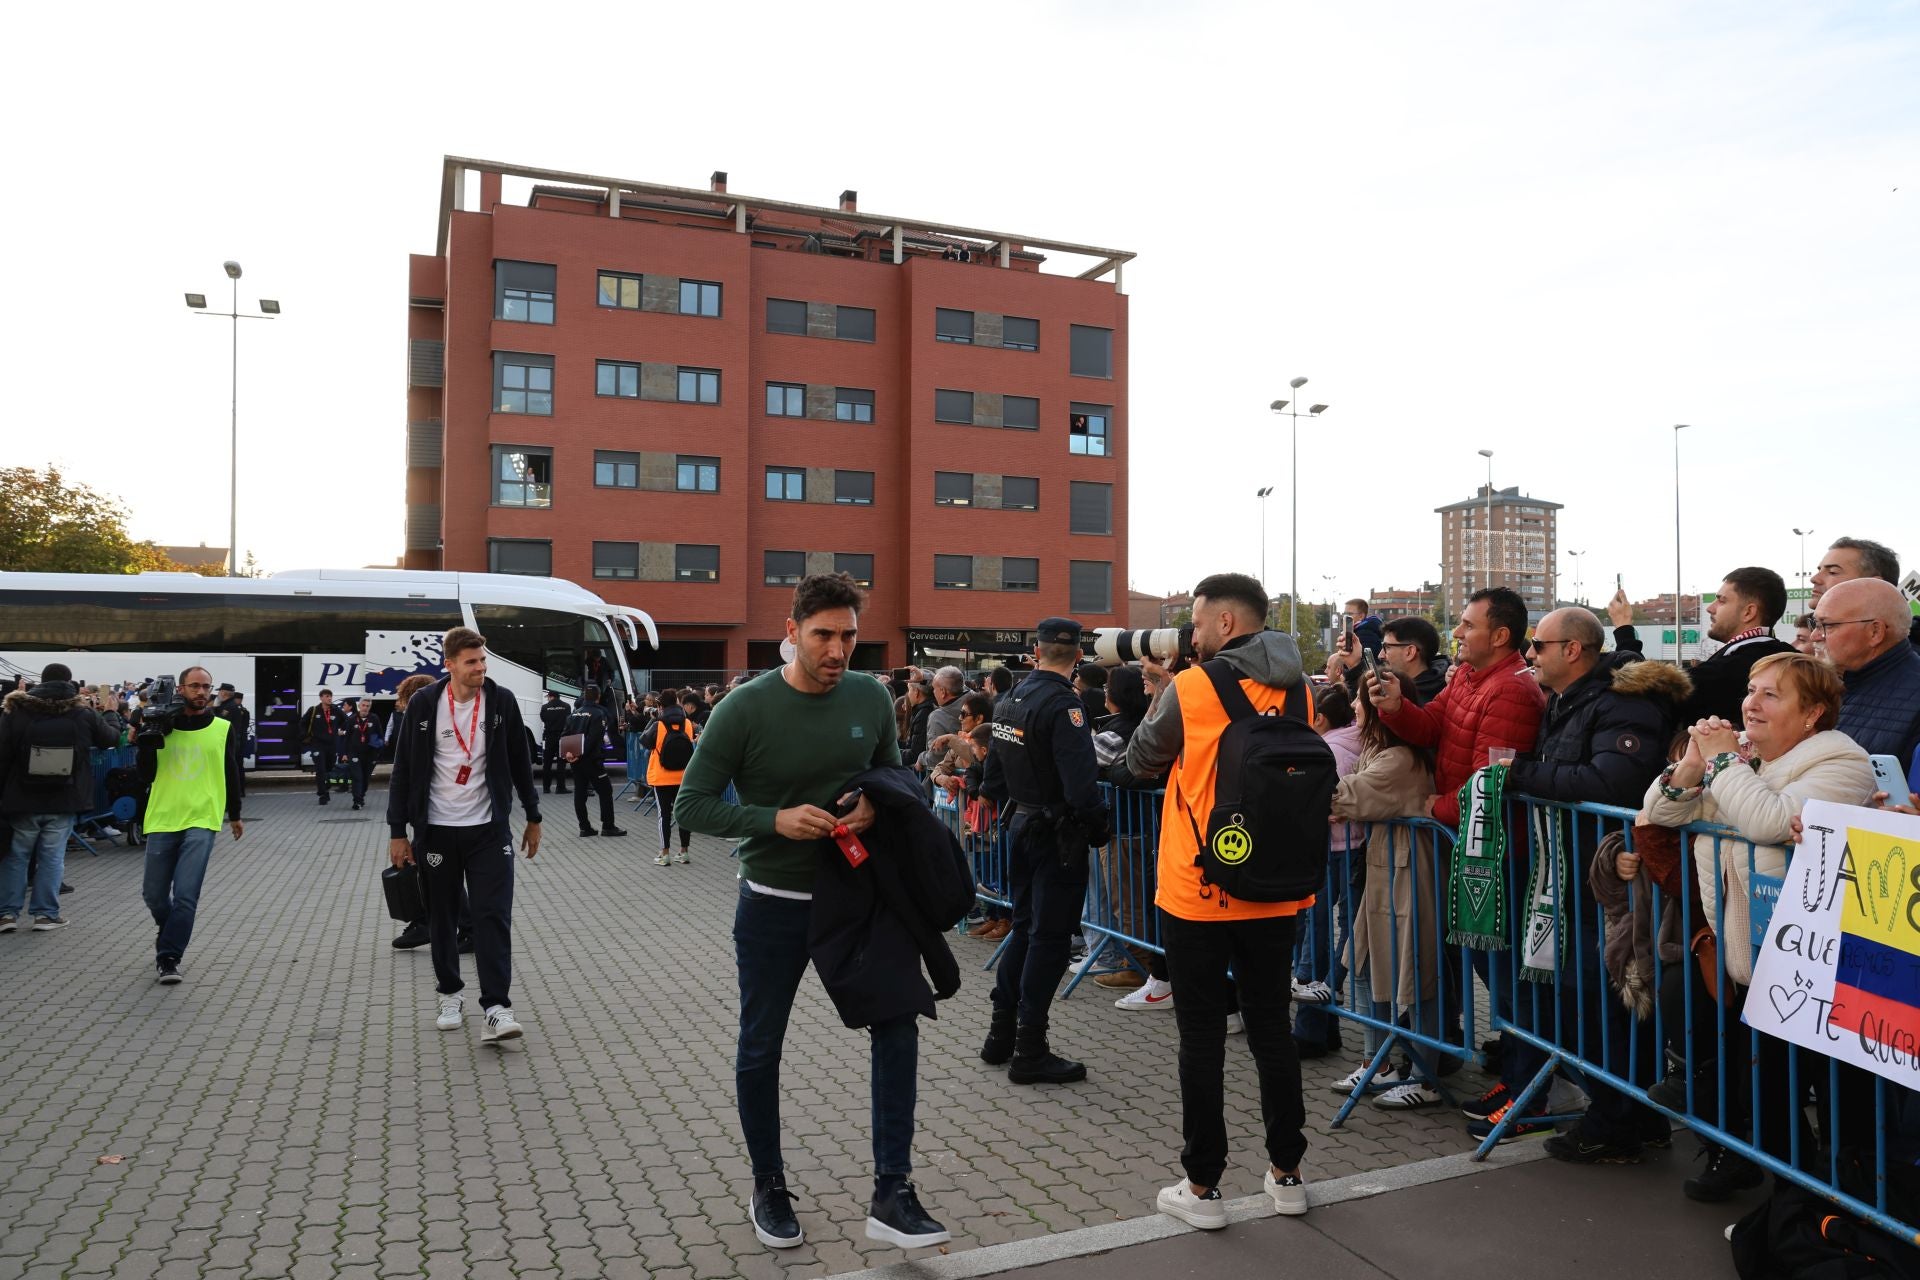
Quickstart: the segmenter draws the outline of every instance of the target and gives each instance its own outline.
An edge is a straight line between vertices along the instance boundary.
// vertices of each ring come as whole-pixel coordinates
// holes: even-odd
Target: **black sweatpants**
[[[591,828],[588,818],[588,795],[590,791],[597,794],[599,800],[600,826],[603,831],[615,827],[615,819],[610,780],[603,761],[592,756],[584,756],[572,764],[572,772],[575,785],[574,808],[579,826],[583,830]]]
[[[560,756],[560,737],[552,737],[543,741],[541,781],[543,793],[550,792],[557,780],[560,793],[565,795],[570,767]]]
[[[673,810],[679,789],[678,784],[655,786],[652,789],[657,804],[661,848],[663,852],[669,850],[673,828]],[[690,843],[690,833],[683,825],[680,831],[680,846],[683,851],[688,850]]]
[[[463,990],[457,936],[461,889],[464,884],[472,916],[475,959],[482,1009],[511,1005],[511,915],[514,873],[513,834],[505,821],[467,827],[429,826],[416,847],[415,858],[425,869],[430,942],[439,993],[452,994]]]
[[[317,780],[317,795],[322,802],[326,802],[329,795],[329,778],[335,765],[335,754],[331,743],[312,748]]]

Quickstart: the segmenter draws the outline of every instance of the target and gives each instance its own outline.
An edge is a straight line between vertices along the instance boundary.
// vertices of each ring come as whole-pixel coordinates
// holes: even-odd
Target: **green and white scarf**
[[[1533,854],[1525,903],[1527,916],[1520,977],[1523,981],[1549,983],[1557,979],[1566,910],[1567,866],[1564,813],[1556,808],[1537,806],[1532,815]]]
[[[1493,765],[1473,773],[1459,791],[1460,830],[1454,843],[1448,889],[1448,943],[1486,951],[1504,950],[1508,947],[1503,872],[1507,843],[1503,825],[1502,797],[1508,773],[1505,765]]]

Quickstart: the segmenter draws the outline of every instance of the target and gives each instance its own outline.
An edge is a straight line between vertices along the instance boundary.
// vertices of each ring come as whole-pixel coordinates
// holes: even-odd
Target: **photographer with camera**
[[[11,837],[0,857],[0,932],[12,932],[25,906],[29,861],[35,861],[32,930],[51,931],[66,926],[59,903],[67,842],[77,816],[92,811],[94,794],[89,749],[115,746],[119,734],[80,701],[69,667],[50,662],[37,686],[6,693],[0,723],[0,819],[11,828]]]
[[[180,672],[177,694],[170,677],[161,677],[150,691],[137,744],[136,771],[149,788],[143,825],[146,843],[143,895],[158,928],[156,947],[157,982],[167,986],[180,983],[179,966],[191,938],[202,888],[222,815],[230,822],[234,841],[242,837],[241,803],[242,741],[228,721],[215,715],[209,705],[214,686],[207,668],[195,666]]]

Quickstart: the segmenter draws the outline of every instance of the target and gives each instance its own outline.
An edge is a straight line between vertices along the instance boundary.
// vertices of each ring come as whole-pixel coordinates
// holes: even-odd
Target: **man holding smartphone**
[[[755,1234],[769,1248],[792,1248],[804,1240],[784,1177],[781,1141],[779,1074],[785,1030],[809,957],[808,936],[818,843],[843,830],[863,832],[874,822],[872,802],[842,793],[847,780],[871,767],[901,764],[892,700],[878,681],[859,675],[846,679],[866,594],[844,573],[806,576],[796,589],[786,628],[787,663],[741,686],[715,706],[681,782],[674,812],[683,829],[739,839],[739,889],[733,930],[741,1001],[736,1077],[738,1109],[755,1180],[748,1207]],[[911,1014],[870,1025],[875,1182],[866,1237],[908,1248],[946,1243],[951,1235],[922,1209],[910,1179],[917,1078],[917,1017]],[[730,781],[738,792],[738,805],[723,798]]]

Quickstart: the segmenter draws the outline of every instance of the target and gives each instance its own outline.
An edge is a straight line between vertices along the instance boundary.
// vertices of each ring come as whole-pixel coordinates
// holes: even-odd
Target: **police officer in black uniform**
[[[1100,790],[1090,720],[1070,681],[1081,656],[1079,623],[1052,616],[1038,624],[1034,671],[994,705],[993,742],[985,767],[989,787],[997,774],[1003,780],[1014,812],[1009,826],[1009,882],[1014,924],[999,961],[991,1027],[980,1057],[994,1066],[1011,1060],[1008,1077],[1013,1083],[1067,1083],[1085,1079],[1085,1065],[1053,1055],[1047,1040],[1049,1007],[1056,988],[1068,964],[1071,940],[1079,925],[1089,878],[1089,847],[1104,845],[1111,835],[1111,818]]]
[[[568,794],[567,782],[570,766],[559,758],[559,745],[572,710],[554,690],[548,690],[539,714],[542,727],[542,793],[550,793],[557,777],[559,794]]]
[[[243,755],[251,755],[251,714],[242,701],[243,695],[230,683],[222,683],[218,689],[218,701],[213,709],[213,715],[229,722],[231,733],[238,735],[241,742]],[[240,794],[244,796],[245,769],[241,774]]]

